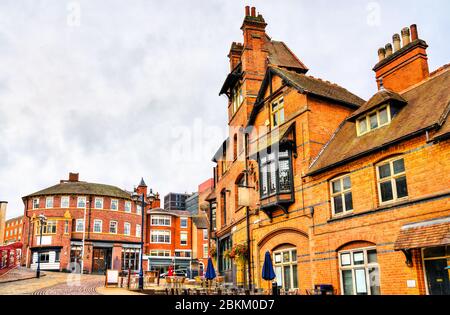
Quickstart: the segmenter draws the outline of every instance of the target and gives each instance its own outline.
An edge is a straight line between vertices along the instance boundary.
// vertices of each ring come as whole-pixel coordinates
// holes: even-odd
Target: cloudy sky
[[[377,49],[391,39],[392,34],[413,23],[418,25],[420,37],[427,41],[430,69],[434,69],[450,61],[449,23],[450,1],[331,1],[213,0],[131,1],[95,0],[78,1],[0,0],[0,200],[9,201],[7,218],[24,213],[21,197],[66,179],[70,171],[79,172],[81,180],[111,184],[131,190],[143,176],[149,186],[163,195],[171,191],[184,192],[196,191],[198,184],[211,176],[212,156],[226,135],[226,96],[219,97],[218,92],[229,68],[227,54],[232,41],[242,41],[241,25],[246,4],[255,6],[268,23],[267,32],[273,39],[283,40],[310,69],[309,74],[337,83],[366,99],[375,92],[375,81],[371,69],[377,60]]]

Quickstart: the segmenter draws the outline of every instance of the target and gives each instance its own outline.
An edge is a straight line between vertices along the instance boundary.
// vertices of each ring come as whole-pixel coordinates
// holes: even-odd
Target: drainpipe
[[[28,232],[27,241],[26,256],[26,260],[25,265],[28,269],[30,267],[29,263],[29,259],[30,243],[30,231],[32,231],[31,224],[31,218],[28,214],[28,199],[27,197],[25,204],[25,215],[28,219]],[[33,228],[34,230],[34,225]]]
[[[252,260],[251,249],[250,228],[250,221],[249,206],[247,206],[246,209],[246,231],[247,237],[248,259],[248,289],[252,291]],[[249,186],[248,179],[248,134],[246,131],[245,136],[245,182],[247,187]]]

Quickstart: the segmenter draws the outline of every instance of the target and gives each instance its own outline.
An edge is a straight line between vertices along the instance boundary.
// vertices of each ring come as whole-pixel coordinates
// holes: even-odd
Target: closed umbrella
[[[209,257],[208,260],[207,269],[205,275],[205,277],[208,281],[208,288],[210,285],[210,281],[216,277],[216,273],[213,265],[211,257]],[[209,289],[208,290],[209,292]]]
[[[273,280],[276,276],[274,271],[272,262],[270,254],[270,252],[266,250],[264,262],[262,270],[262,278],[265,280],[269,281]]]

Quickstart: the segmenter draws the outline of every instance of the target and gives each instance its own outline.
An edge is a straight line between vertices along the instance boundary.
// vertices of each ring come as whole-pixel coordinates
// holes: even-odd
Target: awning
[[[295,142],[295,121],[293,122],[284,124],[268,133],[260,137],[254,142],[250,143],[249,150],[251,158],[255,158],[257,153],[264,151],[266,151],[269,147],[273,150],[278,144],[284,140],[291,140]]]
[[[445,217],[443,218],[413,223],[405,225],[401,228],[400,233],[395,243],[394,248],[396,250],[410,249],[430,247],[447,245],[450,244],[450,217]]]

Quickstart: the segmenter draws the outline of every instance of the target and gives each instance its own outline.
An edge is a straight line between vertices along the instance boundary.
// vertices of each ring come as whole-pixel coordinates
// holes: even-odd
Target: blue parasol
[[[272,262],[271,257],[269,251],[266,251],[265,256],[264,262],[262,270],[262,278],[265,280],[273,280],[276,276],[274,271]]]
[[[208,260],[207,269],[205,274],[205,278],[209,280],[211,280],[215,278],[216,276],[215,270],[213,265],[211,257],[209,257]]]

